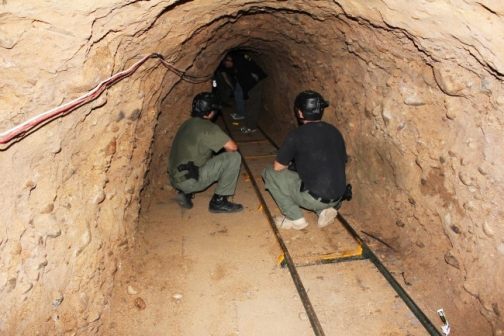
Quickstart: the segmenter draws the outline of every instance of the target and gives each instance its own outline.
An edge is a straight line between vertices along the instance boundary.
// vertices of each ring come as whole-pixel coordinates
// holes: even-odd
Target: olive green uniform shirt
[[[196,166],[200,167],[206,163],[212,156],[213,152],[218,152],[230,139],[228,135],[223,132],[220,127],[209,120],[196,117],[192,117],[181,125],[174,139],[170,153],[168,164],[168,172],[171,177],[186,175],[187,171],[179,172],[177,168],[180,164],[184,164],[193,161]]]

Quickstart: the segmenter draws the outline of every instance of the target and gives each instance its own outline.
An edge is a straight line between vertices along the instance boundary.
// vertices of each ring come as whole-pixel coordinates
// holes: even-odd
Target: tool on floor
[[[441,309],[437,310],[437,312],[440,317],[441,321],[445,324],[441,326],[441,329],[444,335],[447,336],[450,334],[450,326],[444,313],[443,309]]]

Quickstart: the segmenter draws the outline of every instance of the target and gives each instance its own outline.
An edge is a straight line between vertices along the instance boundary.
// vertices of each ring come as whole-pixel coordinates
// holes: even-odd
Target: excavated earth
[[[331,103],[323,118],[340,129],[346,141],[349,158],[347,174],[356,195],[341,211],[356,227],[386,242],[393,250],[366,234],[366,238],[380,258],[438,327],[441,323],[434,311],[444,308],[455,335],[504,335],[504,258],[503,167],[504,47],[504,2],[488,0],[355,1],[134,0],[68,1],[4,0],[0,3],[0,139],[0,160],[2,206],[0,236],[0,335],[146,334],[193,335],[308,335],[312,332],[288,272],[277,264],[279,249],[264,213],[258,210],[258,200],[244,176],[240,177],[236,198],[247,206],[245,213],[223,218],[210,216],[205,209],[211,190],[198,196],[193,214],[176,209],[166,173],[166,161],[176,129],[188,116],[193,95],[212,88],[210,77],[228,50],[246,49],[268,74],[260,126],[279,144],[295,124],[292,108],[294,95],[307,88],[319,91]],[[420,335],[425,332],[373,268],[363,262],[300,269],[322,324],[339,334]],[[301,256],[345,247],[347,240],[339,223],[320,231],[311,229],[303,233],[285,233],[289,246]],[[124,78],[108,82],[105,91],[78,107],[64,110],[48,120],[37,122],[13,139],[7,139],[15,127],[82,96],[106,79],[137,64]],[[164,56],[164,65],[159,58],[142,59],[153,52]],[[256,161],[258,172],[267,161]]]

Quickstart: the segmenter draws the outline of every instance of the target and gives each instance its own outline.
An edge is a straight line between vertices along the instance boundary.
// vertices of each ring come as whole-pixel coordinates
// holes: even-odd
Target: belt
[[[336,202],[342,199],[341,198],[341,197],[334,199],[325,199],[318,196],[312,192],[308,190],[306,190],[308,194],[314,198],[316,200],[322,203],[327,204]]]
[[[301,182],[300,191],[303,192],[305,191],[316,200],[322,203],[323,203],[327,204],[339,201],[343,197],[339,196],[341,197],[334,199],[325,199],[306,189],[305,188],[304,182],[303,181]]]

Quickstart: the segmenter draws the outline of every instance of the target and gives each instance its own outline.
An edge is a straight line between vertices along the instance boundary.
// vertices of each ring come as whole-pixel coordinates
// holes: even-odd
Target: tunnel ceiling
[[[146,54],[161,53],[168,64],[195,77],[211,74],[229,49],[249,49],[268,73],[262,126],[279,140],[293,124],[291,100],[299,91],[309,88],[320,91],[331,103],[323,119],[342,129],[350,157],[347,174],[358,192],[349,207],[356,219],[397,242],[402,266],[418,275],[438,272],[440,281],[425,281],[447,293],[436,301],[457,312],[456,322],[467,330],[504,334],[502,315],[504,279],[504,216],[501,201],[504,197],[501,149],[504,100],[504,34],[504,2],[489,0],[352,1],[186,1],[47,1],[29,0],[21,2],[3,0],[0,18],[1,134],[28,120],[86,94],[102,81],[139,62]],[[139,212],[169,187],[166,172],[166,159],[176,127],[186,119],[192,96],[211,87],[209,81],[193,85],[162,65],[158,58],[149,58],[127,77],[112,83],[94,100],[38,126],[2,145],[1,158],[3,205],[0,234],[0,305],[9,308],[0,321],[0,331],[13,334],[83,332],[98,332],[108,307],[107,298],[114,285],[114,276],[135,244]]]

